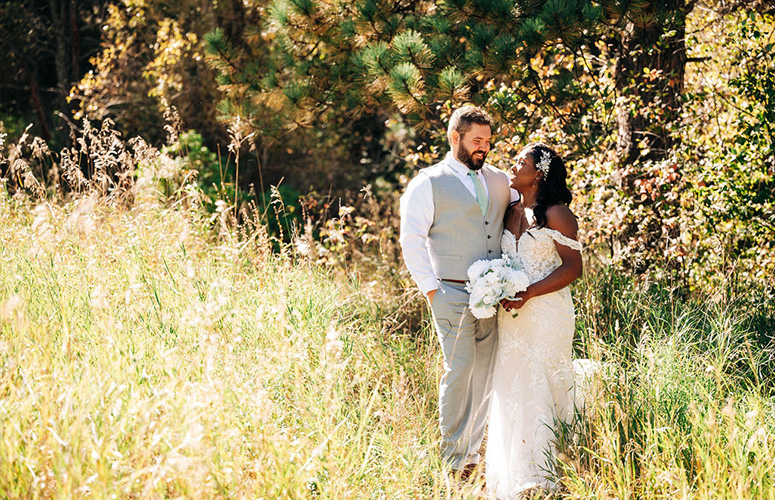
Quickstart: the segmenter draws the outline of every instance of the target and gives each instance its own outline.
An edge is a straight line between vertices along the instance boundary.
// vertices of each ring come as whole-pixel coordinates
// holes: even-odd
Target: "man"
[[[455,111],[450,118],[447,134],[451,150],[440,163],[424,169],[411,181],[401,199],[401,243],[405,262],[413,278],[430,303],[436,330],[444,356],[444,369],[439,388],[439,401],[442,457],[460,476],[467,478],[479,462],[479,451],[486,424],[492,370],[497,342],[496,317],[478,320],[471,313],[468,306],[469,295],[465,289],[468,267],[477,260],[500,257],[504,214],[510,200],[509,179],[505,173],[485,163],[492,136],[492,118],[483,110],[473,106],[465,106]]]

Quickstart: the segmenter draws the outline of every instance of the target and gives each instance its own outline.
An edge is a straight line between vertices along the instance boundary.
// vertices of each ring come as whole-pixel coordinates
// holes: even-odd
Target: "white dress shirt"
[[[400,212],[401,216],[400,233],[400,242],[405,263],[412,277],[423,294],[427,293],[438,288],[438,277],[433,273],[428,247],[428,235],[434,219],[435,211],[431,181],[429,177],[424,175],[419,175],[410,181],[405,192],[400,199]],[[471,194],[474,200],[476,199],[475,189],[473,181],[468,174],[469,168],[453,157],[450,151],[442,162],[450,166],[456,175]],[[483,185],[489,197],[488,187],[484,176],[480,170],[475,173]],[[519,199],[519,194],[512,189],[512,200]]]

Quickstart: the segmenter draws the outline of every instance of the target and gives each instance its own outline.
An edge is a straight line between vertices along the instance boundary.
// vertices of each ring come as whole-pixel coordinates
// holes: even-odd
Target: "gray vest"
[[[433,223],[429,231],[429,247],[432,267],[436,276],[441,279],[467,280],[467,270],[472,263],[478,260],[500,258],[504,214],[510,200],[509,179],[505,173],[487,164],[481,169],[487,184],[488,196],[488,209],[483,215],[474,197],[457,176],[449,165],[443,162],[420,171],[431,179],[435,212]]]

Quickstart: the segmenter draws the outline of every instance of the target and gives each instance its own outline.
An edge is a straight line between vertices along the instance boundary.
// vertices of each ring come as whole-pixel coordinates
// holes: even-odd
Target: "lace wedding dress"
[[[499,346],[493,377],[493,387],[486,455],[486,482],[488,493],[500,500],[519,498],[521,492],[534,487],[553,488],[548,477],[551,467],[554,420],[569,420],[573,413],[574,391],[574,369],[572,361],[572,341],[574,330],[574,310],[569,287],[558,291],[529,299],[515,317],[501,308],[499,312]],[[581,251],[581,244],[550,228],[534,228],[523,234],[517,243],[515,236],[506,229],[502,241],[502,252],[518,261],[533,283],[545,278],[561,264],[555,242]]]

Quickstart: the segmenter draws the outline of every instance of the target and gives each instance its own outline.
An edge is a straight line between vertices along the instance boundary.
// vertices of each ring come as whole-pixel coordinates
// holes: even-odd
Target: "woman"
[[[573,198],[566,184],[566,169],[563,161],[553,149],[542,143],[532,143],[522,150],[512,170],[511,187],[520,192],[521,200],[513,203],[506,215],[502,247],[504,253],[517,260],[530,279],[530,286],[513,300],[502,300],[499,316],[499,348],[494,374],[486,462],[486,484],[489,493],[500,500],[517,498],[531,488],[552,488],[550,476],[554,422],[560,420],[568,421],[573,412],[574,371],[571,356],[574,327],[574,309],[568,285],[582,275],[581,245],[577,240],[577,222],[568,205]]]

